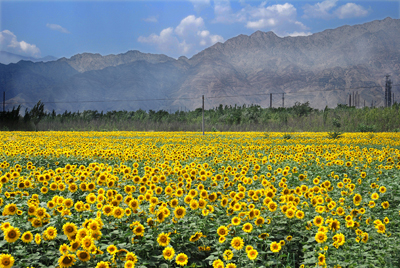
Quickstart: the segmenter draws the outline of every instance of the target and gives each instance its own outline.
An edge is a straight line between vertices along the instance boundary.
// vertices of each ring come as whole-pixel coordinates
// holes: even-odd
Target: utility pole
[[[353,105],[351,106],[355,106],[355,92],[353,92]]]
[[[351,107],[351,92],[349,95],[349,107]]]
[[[284,107],[284,94],[286,93],[282,93],[282,107]]]
[[[270,108],[272,108],[272,93],[270,93]]]
[[[203,137],[204,135],[204,95],[202,95],[202,127]]]

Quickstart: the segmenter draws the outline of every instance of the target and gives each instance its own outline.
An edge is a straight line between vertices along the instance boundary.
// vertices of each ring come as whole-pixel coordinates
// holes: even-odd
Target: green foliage
[[[40,99],[37,104],[31,109],[29,114],[30,120],[32,120],[35,126],[36,131],[37,130],[37,126],[38,124],[46,114],[45,115],[44,108],[44,104],[43,104]]]
[[[287,133],[286,132],[283,136],[283,139],[287,140],[292,139],[292,135],[291,135]]]
[[[374,125],[366,125],[362,123],[361,123],[359,124],[358,125],[356,131],[361,132],[375,132],[376,126]]]
[[[311,108],[307,102],[302,104],[297,102],[293,107],[263,108],[258,105],[233,105],[220,105],[214,109],[204,110],[205,127],[206,131],[213,132],[213,126],[220,131],[266,131],[277,131],[281,132],[314,131],[334,132],[339,130],[343,132],[368,131],[378,132],[393,131],[400,131],[400,118],[397,106],[391,109],[382,107],[357,109],[346,105],[339,105],[333,109],[326,107],[321,111]],[[25,110],[25,115],[20,115],[20,107],[0,114],[0,127],[5,126],[11,130],[70,130],[81,131],[85,130],[94,131],[117,129],[127,131],[153,130],[158,131],[201,131],[202,113],[201,107],[191,111],[178,111],[170,113],[164,110],[155,111],[151,110],[147,111],[141,109],[134,111],[100,111],[86,110],[82,112],[76,112],[66,111],[62,113],[50,112],[45,112],[43,103],[39,102],[31,111]]]
[[[336,131],[332,132],[328,132],[328,138],[333,139],[337,139],[341,137],[342,137],[342,133],[341,132],[337,132]]]
[[[341,127],[340,116],[338,115],[336,115],[332,120],[333,127],[334,125],[336,128],[340,128]]]

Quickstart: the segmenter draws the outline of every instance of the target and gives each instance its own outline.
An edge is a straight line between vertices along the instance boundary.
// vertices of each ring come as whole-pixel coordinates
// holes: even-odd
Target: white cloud
[[[193,5],[195,10],[200,11],[205,8],[209,6],[210,4],[210,0],[189,0]]]
[[[287,36],[293,36],[291,37],[302,36],[308,36],[313,34],[310,32],[299,32],[295,31],[295,32],[287,34]]]
[[[7,30],[3,30],[0,34],[0,50],[6,51],[12,53],[19,54],[19,55],[35,57],[40,57],[40,50],[34,44],[30,44],[24,41],[18,41],[16,35],[11,32],[12,31]]]
[[[66,33],[69,34],[70,32],[66,29],[59,25],[55,24],[51,24],[47,23],[46,26],[47,27],[52,30],[54,30],[58,31],[62,33]]]
[[[203,18],[190,15],[182,19],[176,28],[170,27],[162,30],[159,35],[155,34],[154,33],[147,37],[139,36],[138,41],[142,43],[149,43],[157,46],[162,51],[171,53],[177,56],[190,54],[197,50],[204,49],[205,46],[209,46],[214,44],[217,42],[223,42],[224,40],[222,36],[216,35],[212,35],[205,27]]]
[[[204,20],[200,17],[197,18],[193,15],[189,15],[181,21],[179,25],[175,28],[175,33],[180,36],[185,37],[186,37],[194,32],[196,33],[198,30],[204,27]]]
[[[308,4],[303,7],[304,11],[303,18],[321,18],[328,19],[337,18],[341,19],[357,17],[366,16],[369,12],[363,7],[354,3],[348,3],[340,6],[332,12],[329,12],[335,7],[338,0],[325,0],[325,1],[317,3],[314,5],[310,5]]]
[[[368,12],[366,9],[359,5],[352,3],[348,3],[346,4],[341,6],[337,9],[334,12],[335,15],[340,19],[356,17],[360,17],[365,16],[369,13]]]
[[[153,16],[151,16],[149,17],[141,20],[148,22],[154,22],[154,23],[158,22],[158,21],[157,17]]]
[[[229,24],[237,22],[244,22],[246,19],[246,7],[242,9],[238,12],[237,13],[233,13],[229,0],[214,0],[214,13],[215,17],[213,21],[215,23],[224,23]],[[244,4],[243,1],[242,4]]]
[[[331,18],[333,14],[329,14],[329,11],[336,6],[336,2],[339,0],[325,0],[325,1],[317,3],[313,5],[308,4],[303,7],[304,11],[303,19],[304,18]]]
[[[257,6],[253,6],[242,1],[241,3],[244,7],[235,13],[232,10],[229,0],[216,0],[214,3],[214,11],[215,17],[213,21],[215,23],[224,23],[228,24],[233,23],[244,23],[245,27],[254,30],[272,30],[278,35],[286,35],[288,30],[301,32],[309,29],[309,28],[297,20],[297,10],[291,3],[277,4],[268,6],[266,1]]]

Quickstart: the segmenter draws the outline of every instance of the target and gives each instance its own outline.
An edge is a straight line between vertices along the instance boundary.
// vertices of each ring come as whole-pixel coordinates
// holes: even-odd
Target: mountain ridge
[[[377,106],[383,103],[384,74],[390,73],[395,80],[400,75],[400,20],[389,17],[383,20],[325,30],[308,36],[280,37],[271,31],[267,32],[257,31],[249,35],[242,34],[227,40],[223,43],[217,43],[188,58],[184,56],[175,59],[162,54],[153,54],[132,50],[120,54],[103,56],[97,53],[83,53],[45,63],[30,63],[23,61],[13,64],[0,66],[0,90],[6,91],[8,102],[17,105],[17,100],[33,103],[40,99],[45,102],[59,102],[46,104],[47,110],[55,109],[58,113],[67,110],[115,110],[158,109],[173,110],[182,107],[193,109],[201,107],[201,96],[206,94],[206,108],[217,107],[220,103],[226,105],[258,104],[264,107],[270,107],[269,93],[273,93],[273,107],[282,106],[281,94],[285,93],[285,106],[290,106],[297,102],[309,102],[312,107],[322,109],[326,106],[334,107],[339,103],[348,103],[348,95],[355,91],[347,89],[361,87],[358,92],[368,105],[373,101]],[[157,99],[153,101],[136,101],[140,99]],[[393,87],[395,94],[400,93],[397,87]],[[123,100],[120,102],[105,102],[111,100]],[[238,96],[234,97],[221,98],[221,96]],[[94,99],[103,102],[89,102]]]

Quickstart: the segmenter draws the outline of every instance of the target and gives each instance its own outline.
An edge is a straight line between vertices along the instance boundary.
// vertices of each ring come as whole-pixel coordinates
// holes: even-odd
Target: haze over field
[[[31,107],[40,99],[46,103],[46,109],[61,112],[68,110],[126,110],[147,109],[160,110],[194,109],[201,106],[201,95],[206,95],[206,108],[216,107],[221,103],[225,105],[257,104],[268,108],[270,103],[269,93],[285,93],[285,106],[291,106],[297,101],[310,103],[314,108],[334,107],[339,103],[348,103],[348,95],[356,90],[361,96],[361,103],[382,105],[384,77],[388,72],[396,86],[398,80],[400,57],[400,35],[399,4],[391,1],[384,2],[312,1],[280,2],[275,3],[251,1],[193,1],[126,2],[120,3],[79,1],[54,3],[25,1],[16,3],[2,1],[2,22],[0,36],[1,48],[0,61],[7,65],[0,64],[0,90],[6,92],[7,108],[20,104],[24,107]],[[273,94],[273,107],[282,106],[282,94]],[[400,91],[395,85],[392,90],[397,95]],[[40,19],[33,21],[32,15],[37,15]]]

